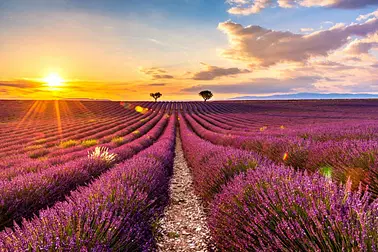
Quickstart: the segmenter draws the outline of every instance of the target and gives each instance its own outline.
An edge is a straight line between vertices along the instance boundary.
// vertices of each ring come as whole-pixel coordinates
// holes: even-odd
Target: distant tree
[[[155,99],[155,102],[157,102],[157,100],[163,95],[159,92],[155,92],[157,93],[150,93],[150,96]]]
[[[201,91],[199,94],[204,100],[205,102],[213,97],[213,96],[212,92],[208,90],[203,90],[205,91]]]

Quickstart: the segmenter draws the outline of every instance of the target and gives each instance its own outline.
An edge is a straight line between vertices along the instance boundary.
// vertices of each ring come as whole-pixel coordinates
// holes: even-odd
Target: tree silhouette
[[[155,99],[155,102],[157,102],[157,100],[163,95],[159,92],[155,92],[157,93],[150,93],[150,96]]]
[[[204,100],[205,102],[213,97],[213,96],[212,92],[208,90],[203,90],[205,91],[201,91],[199,94]]]

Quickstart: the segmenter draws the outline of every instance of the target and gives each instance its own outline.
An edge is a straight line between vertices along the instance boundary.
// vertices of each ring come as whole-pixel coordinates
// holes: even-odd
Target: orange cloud
[[[220,77],[227,76],[234,76],[238,74],[249,73],[251,73],[251,71],[247,69],[231,68],[223,68],[215,66],[208,65],[204,63],[202,63],[206,68],[207,69],[194,73],[192,79],[197,80],[212,80]]]
[[[174,77],[174,76],[167,74],[167,71],[163,69],[155,67],[151,67],[153,68],[140,68],[139,71],[147,75],[151,76],[152,79],[173,79]]]

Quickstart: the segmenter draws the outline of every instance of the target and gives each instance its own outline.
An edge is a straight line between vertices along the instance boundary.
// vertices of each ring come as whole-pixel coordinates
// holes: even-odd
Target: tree
[[[205,91],[202,91],[198,94],[203,98],[205,102],[213,97],[213,96],[212,92],[208,90],[203,90]]]
[[[159,92],[155,92],[157,93],[150,93],[150,96],[155,99],[155,102],[157,102],[157,100],[163,95]]]

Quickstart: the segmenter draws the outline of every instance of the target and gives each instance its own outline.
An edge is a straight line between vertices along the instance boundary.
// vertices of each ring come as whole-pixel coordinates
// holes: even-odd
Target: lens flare
[[[56,89],[62,86],[64,82],[63,78],[60,77],[59,74],[55,73],[51,73],[43,79],[49,89],[52,90]]]
[[[135,109],[135,111],[139,113],[144,114],[148,112],[148,108],[144,108],[140,106],[136,106]]]

